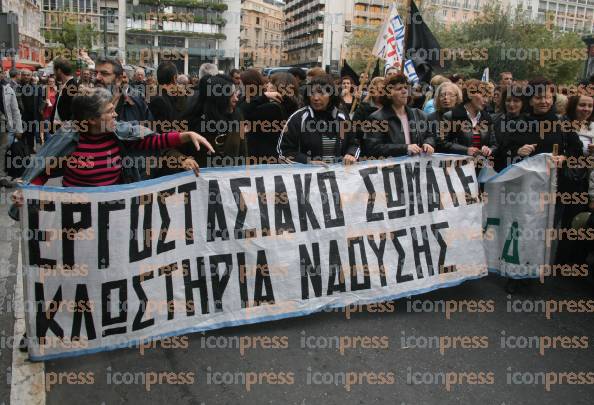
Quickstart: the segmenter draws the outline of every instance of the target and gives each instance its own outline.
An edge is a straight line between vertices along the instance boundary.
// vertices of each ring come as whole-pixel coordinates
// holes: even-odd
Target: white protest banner
[[[499,173],[485,169],[481,174],[480,181],[485,183],[484,189],[487,199],[484,208],[484,224],[485,235],[484,242],[489,270],[510,278],[536,278],[541,276],[551,263],[556,245],[553,241],[555,207],[556,195],[557,173],[549,155],[542,154],[524,160],[508,167]]]
[[[310,314],[324,309],[384,301],[454,285],[487,275],[481,224],[482,211],[474,163],[466,157],[439,155],[432,157],[407,157],[343,166],[283,165],[204,170],[199,178],[187,173],[139,183],[111,187],[77,189],[23,186],[25,205],[21,211],[26,317],[30,359],[41,360],[114,349],[155,338]]]

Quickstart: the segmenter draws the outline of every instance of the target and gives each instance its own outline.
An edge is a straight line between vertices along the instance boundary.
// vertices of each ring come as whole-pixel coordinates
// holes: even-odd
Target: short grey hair
[[[204,76],[209,75],[213,76],[217,75],[219,71],[217,65],[210,63],[205,63],[200,66],[199,73],[199,79],[202,79]]]
[[[76,96],[72,99],[72,119],[76,122],[80,122],[100,117],[107,104],[113,100],[110,91],[104,88],[98,87],[96,88],[81,88]]]

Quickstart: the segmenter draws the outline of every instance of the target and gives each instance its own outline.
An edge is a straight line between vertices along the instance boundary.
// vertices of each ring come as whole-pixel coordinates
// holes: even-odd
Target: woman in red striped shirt
[[[200,145],[204,145],[210,153],[214,152],[213,148],[205,138],[194,132],[173,132],[147,135],[139,139],[124,141],[115,135],[117,114],[113,105],[111,94],[104,88],[95,88],[74,97],[72,104],[73,114],[72,124],[79,135],[75,150],[67,158],[66,163],[61,165],[63,169],[63,187],[99,187],[120,184],[124,182],[123,162],[122,157],[127,149],[148,150],[156,150],[177,147],[185,143],[192,142],[199,151]],[[43,185],[53,173],[51,169],[49,174],[45,173],[33,179],[30,184]],[[13,194],[13,199],[18,206],[22,199],[19,190]],[[197,173],[198,167],[191,167]]]

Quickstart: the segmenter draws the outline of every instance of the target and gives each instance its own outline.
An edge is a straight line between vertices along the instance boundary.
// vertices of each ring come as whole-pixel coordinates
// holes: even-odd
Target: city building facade
[[[7,13],[11,12],[15,14],[18,20],[19,42],[18,54],[15,59],[16,67],[34,69],[44,65],[44,54],[43,49],[45,41],[41,29],[42,17],[41,0],[0,0],[0,8],[3,13]],[[4,70],[12,65],[12,61],[2,55],[2,61]]]
[[[315,66],[330,66],[333,70],[337,69],[345,46],[347,46],[349,37],[352,31],[353,9],[354,4],[353,0],[287,0],[284,7],[285,19],[283,44],[287,55],[283,65],[310,67]]]
[[[239,40],[240,0],[220,1],[152,0],[140,0],[137,6],[131,1],[127,1],[126,24],[126,63],[155,68],[161,61],[168,60],[176,64],[179,71],[188,74],[197,73],[201,64],[207,62],[216,63],[223,72],[239,65]]]
[[[282,43],[282,30],[284,22],[284,14],[280,5],[268,1],[260,0],[242,0],[241,17],[241,36],[240,45],[241,49],[240,66],[247,68],[249,67],[260,68],[272,66],[280,66],[282,55],[281,51]]]
[[[594,33],[594,0],[553,1],[547,0],[507,0],[508,6],[514,11],[519,6],[525,16],[534,21],[550,26],[554,26],[565,32],[575,32],[585,34],[590,34]]]

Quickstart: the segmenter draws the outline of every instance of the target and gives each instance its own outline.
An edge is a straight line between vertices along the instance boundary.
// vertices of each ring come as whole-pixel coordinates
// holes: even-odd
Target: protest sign
[[[482,238],[482,209],[474,163],[469,157],[438,155],[431,157],[406,157],[346,166],[283,165],[204,170],[199,177],[186,173],[134,184],[97,188],[23,187],[25,203],[21,213],[23,232],[23,266],[30,358],[41,360],[112,349],[148,339],[309,314],[326,308],[385,301],[450,286],[487,275]]]

